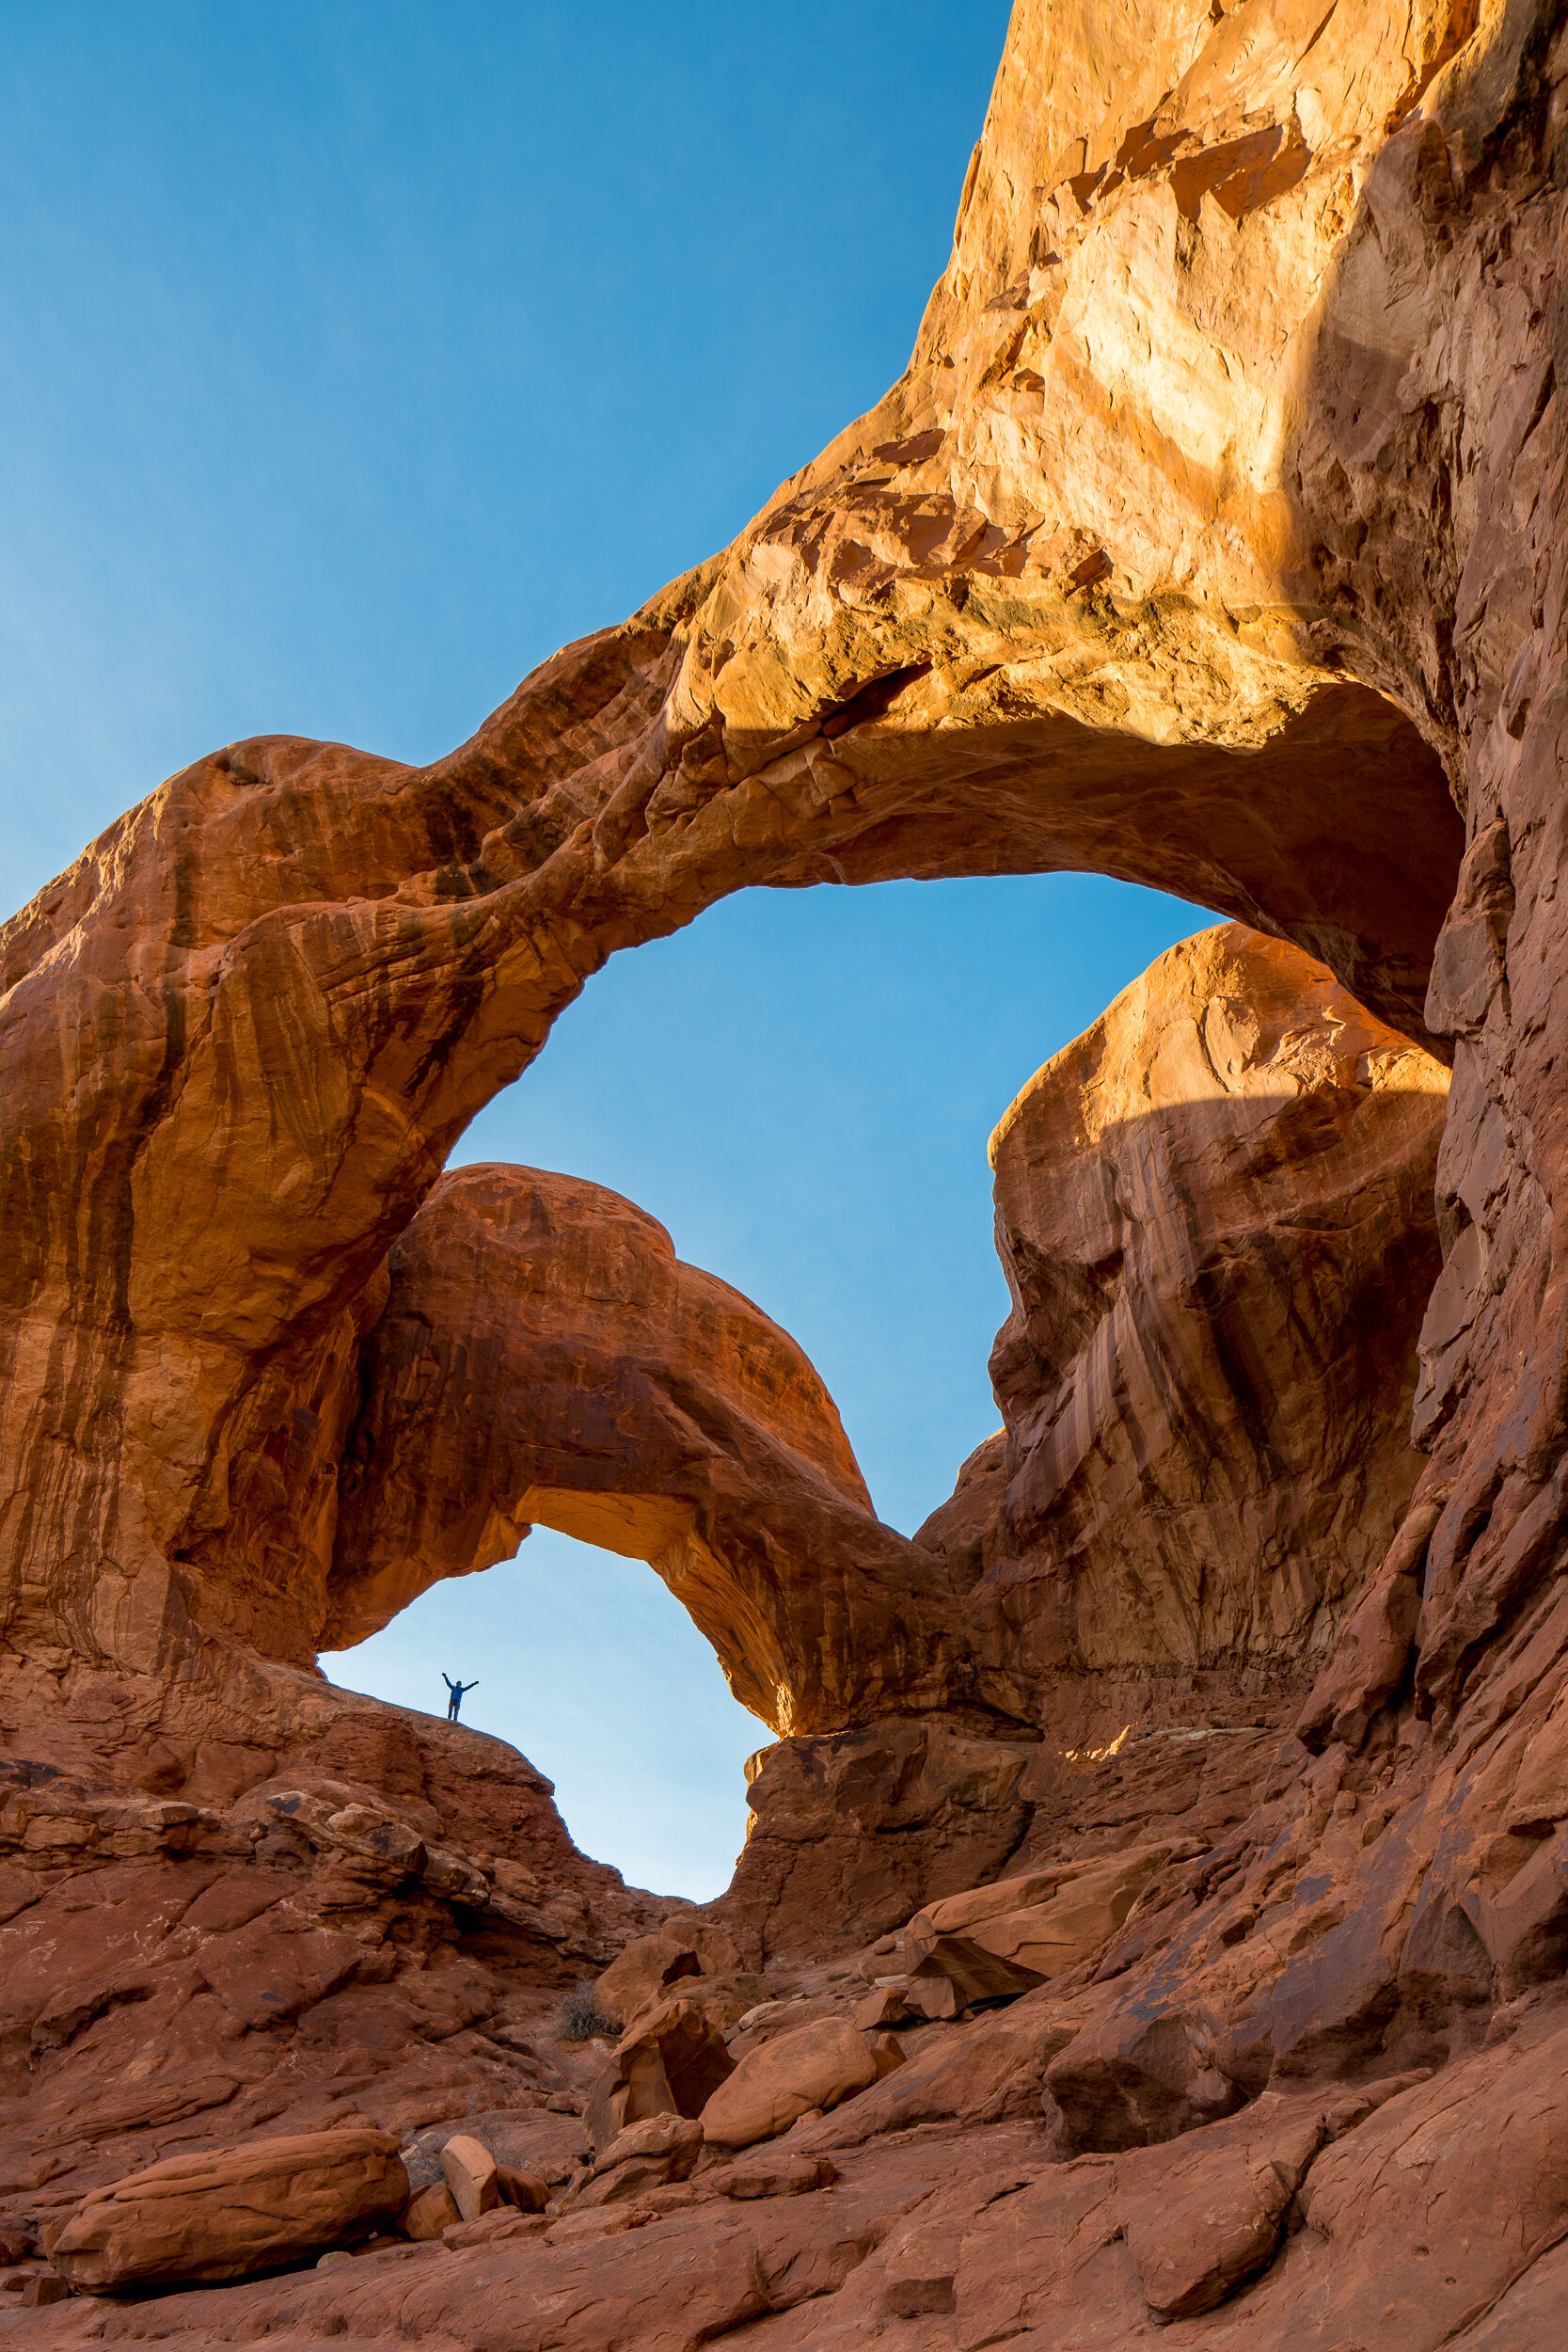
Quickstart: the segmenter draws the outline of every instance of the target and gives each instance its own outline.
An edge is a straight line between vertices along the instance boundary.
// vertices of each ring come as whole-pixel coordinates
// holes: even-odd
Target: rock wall
[[[611,951],[672,930],[736,887],[1088,866],[1159,884],[1297,940],[1377,1011],[1419,1035],[1432,951],[1460,858],[1465,730],[1448,638],[1432,625],[1480,532],[1520,532],[1512,503],[1539,469],[1541,405],[1523,391],[1552,233],[1540,59],[1511,19],[1455,54],[1469,20],[1437,8],[1394,41],[1375,8],[1338,8],[1321,36],[1249,0],[1245,40],[1196,7],[1068,40],[1100,61],[1058,76],[1044,8],[1020,8],[950,262],[905,378],[715,559],[618,628],[557,655],[451,758],[416,771],[339,747],[265,739],[201,760],[117,825],[0,935],[8,1082],[4,1321],[5,1446],[19,1470],[0,1530],[0,1574],[13,1628],[148,1669],[233,1609],[184,1563],[220,1548],[258,1462],[286,1452],[371,1316],[379,1270],[468,1117],[537,1053],[554,1017]],[[1282,184],[1236,162],[1242,121],[1291,156]],[[1537,142],[1498,194],[1485,142]],[[1172,122],[1114,160],[1160,103]],[[62,996],[92,1011],[62,1025]]]
[[[1104,1669],[1181,1674],[1243,1663],[1290,1665],[1330,1645],[1337,1624],[1394,1538],[1423,1462],[1408,1439],[1422,1310],[1441,1265],[1432,1192],[1448,1079],[1440,1063],[1374,1020],[1299,951],[1230,925],[1174,947],[1025,1087],[992,1136],[998,1247],[1014,1305],[990,1359],[1005,1425],[994,1507],[974,1534],[968,1491],[916,1538],[932,1545],[957,1516],[966,1537],[948,1553],[974,1577],[967,1603],[989,1674],[1040,1692],[1065,1674],[1078,1687]]]
[[[1408,1438],[1422,1312],[1441,1263],[1433,1193],[1448,1073],[1433,1057],[1372,1018],[1297,948],[1230,925],[1174,947],[1025,1087],[992,1136],[998,1247],[1014,1302],[990,1360],[1006,1426],[964,1465],[955,1495],[919,1530],[912,1553],[944,1557],[982,1710],[867,1723],[839,1738],[795,1739],[766,1754],[751,1791],[752,1827],[725,1914],[763,1954],[819,1947],[826,1932],[879,1930],[1028,1852],[1054,1853],[1060,1824],[1110,1751],[1131,1784],[1113,1802],[1117,1824],[1179,1819],[1179,1835],[1212,1834],[1240,1819],[1343,1620],[1396,1536],[1424,1462]],[[1222,1728],[1227,1810],[1217,1814],[1178,1745],[1196,1725]]]

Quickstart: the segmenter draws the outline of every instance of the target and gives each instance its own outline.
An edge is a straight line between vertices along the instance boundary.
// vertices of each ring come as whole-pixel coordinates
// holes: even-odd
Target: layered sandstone
[[[7,1023],[6,1443],[19,1474],[0,1535],[14,1628],[143,1671],[187,1648],[192,1622],[276,1646],[331,1520],[341,1366],[375,1311],[379,1270],[468,1117],[536,1054],[555,1016],[610,952],[669,930],[740,886],[1089,866],[1157,883],[1298,940],[1382,1014],[1418,1032],[1433,945],[1464,843],[1449,796],[1465,737],[1448,637],[1429,626],[1479,531],[1521,532],[1519,447],[1541,415],[1523,389],[1550,198],[1536,184],[1494,262],[1484,119],[1534,121],[1513,19],[1452,58],[1470,21],[1439,7],[1394,40],[1375,8],[1337,8],[1322,28],[1252,0],[1222,24],[1197,6],[1068,33],[1038,5],[1021,8],[949,264],[905,378],[715,559],[619,628],[554,657],[459,752],[427,771],[279,738],[229,748],[168,783],[7,928],[0,949]],[[1285,172],[1246,162],[1248,139],[1290,156]],[[1495,324],[1455,342],[1454,308]],[[61,1025],[62,992],[92,1015]]]
[[[503,1846],[536,1839],[590,1944],[637,1902],[591,1879],[533,1790],[483,1847],[454,1837],[466,1750],[420,1729],[417,1771],[376,1711],[327,1700],[293,1664],[334,1550],[360,1349],[388,1302],[388,1264],[468,1117],[537,1053],[556,1015],[611,952],[674,929],[737,887],[1087,866],[1173,889],[1315,955],[1371,1015],[1454,1061],[1436,1187],[1443,1266],[1422,1330],[1413,1430],[1432,1458],[1287,1741],[1271,1736],[1290,1691],[1171,1721],[1090,1752],[1001,1737],[979,1681],[927,1722],[923,1692],[882,1690],[889,1714],[765,1764],[871,1816],[928,1804],[953,1880],[911,1892],[891,1867],[882,1908],[1174,1834],[1204,1847],[1151,1883],[1109,1944],[997,2015],[952,2025],[794,2140],[842,2171],[739,2206],[699,2177],[494,2245],[415,2246],[297,2281],[218,2289],[110,2322],[175,2338],[351,2333],[359,2341],[686,2347],[754,2327],[769,2344],[1134,2341],[1158,2318],[1181,2341],[1488,2352],[1553,2343],[1563,2288],[1561,1973],[1568,1931],[1563,1563],[1565,1402],[1562,825],[1565,483],[1559,396],[1568,38],[1538,0],[1062,9],[1020,0],[945,271],[903,378],[710,564],[534,674],[464,748],[426,770],[281,738],[231,747],[171,780],[1,932],[1,1561],[19,1970],[9,1966],[7,2228],[32,2233],[209,2116],[309,2132],[350,2099],[412,2130],[432,2098],[533,2136],[495,2158],[531,2168],[552,2114],[512,2041],[570,1961]],[[1095,1550],[1099,1505],[1070,1501],[1040,1429],[1046,1510]],[[1013,1486],[1004,1447],[969,1482],[981,1518]],[[350,1726],[367,1772],[301,1775]],[[1289,1611],[1339,1606],[1321,1549]],[[962,1740],[998,1804],[970,1808]]]

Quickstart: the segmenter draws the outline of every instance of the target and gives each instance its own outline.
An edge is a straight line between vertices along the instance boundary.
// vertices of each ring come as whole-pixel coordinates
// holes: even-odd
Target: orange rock
[[[1157,2198],[1128,2212],[1123,2225],[1128,2251],[1148,2305],[1157,2317],[1167,2321],[1196,2315],[1221,2303],[1240,2283],[1271,2263],[1277,2248],[1290,2201],[1306,2169],[1306,2162],[1252,2157],[1249,2152],[1235,2150],[1198,2165],[1176,2189],[1164,2183]]]
[[[404,2218],[404,2227],[409,2239],[421,2242],[438,2239],[445,2230],[457,2224],[461,2217],[450,2187],[443,2182],[427,2185],[411,2195]]]
[[[448,2140],[441,2152],[441,2167],[462,2221],[474,2222],[502,2201],[496,2160],[488,2149],[469,2135],[458,2135]]]
[[[969,1607],[986,1657],[1035,1712],[1054,1679],[1293,1661],[1321,1648],[1391,1543],[1422,1466],[1407,1436],[1420,1308],[1439,1261],[1430,1194],[1448,1085],[1440,1064],[1370,1017],[1299,950],[1230,924],[1174,947],[1025,1087],[992,1136],[999,1248],[1015,1303],[990,1359],[1007,1430]],[[1128,1723],[1113,1681],[1102,1739]],[[963,1540],[956,1527],[927,1524],[921,1540]]]
[[[524,2214],[543,2213],[550,2199],[550,2185],[540,2175],[498,2163],[496,2169],[497,2186],[502,2202]]]
[[[907,2054],[896,2033],[878,2028],[867,2030],[862,2026],[863,2038],[877,2068],[877,2080],[880,2081],[907,2062]]]
[[[596,2150],[608,2146],[629,2126],[657,2117],[695,2117],[734,2069],[721,2032],[697,2004],[676,1998],[645,2012],[627,2029],[595,2088],[584,2119],[589,2138]]]
[[[176,2156],[87,2195],[49,2247],[52,2265],[71,2286],[93,2293],[158,2282],[234,2279],[316,2252],[352,2235],[364,2235],[402,2216],[409,2187],[395,2137],[361,2125],[302,2137],[267,2138]]]
[[[701,2113],[705,2139],[717,2146],[736,2149],[777,2137],[812,2110],[825,2111],[878,2079],[879,2068],[862,2036],[846,2020],[823,2020],[780,2035],[744,2056],[727,2080],[709,2097]]]
[[[931,1919],[936,1940],[916,1972],[935,1965],[944,1946],[966,1945],[1039,1980],[1050,1980],[1101,1949],[1123,1924],[1136,1899],[1178,1851],[1190,1857],[1196,1847],[1175,1848],[1169,1842],[1143,1845],[1072,1867],[1047,1900],[1011,1911],[988,1913],[958,1931],[941,1931],[935,1913],[947,1914],[968,1900],[962,1897],[936,1906]],[[918,1922],[912,1923],[911,1950],[918,1953],[925,1939]]]
[[[340,2060],[423,2128],[504,2062],[445,2041],[609,1958],[546,1790],[457,1727],[420,1756],[405,1717],[350,1704],[309,1670],[358,1564],[339,1548],[346,1461],[396,1533],[419,1525],[355,1448],[388,1255],[477,1111],[607,959],[752,887],[1071,867],[1180,891],[1321,959],[1357,1003],[1418,1046],[1452,1046],[1412,1424],[1432,1462],[1401,1524],[1402,1399],[1433,1230],[1373,1067],[1338,1069],[1330,996],[1307,993],[1321,1072],[1272,1110],[1247,1086],[1294,1067],[1295,1009],[1235,1053],[1188,1024],[1201,1100],[1093,1087],[1056,1140],[1094,1129],[1099,1196],[1031,1180],[1004,1217],[1019,1286],[1006,1437],[981,1452],[927,1547],[879,1535],[738,1384],[721,1398],[741,1466],[777,1473],[778,1604],[745,1528],[609,1444],[569,1493],[691,1508],[704,1547],[685,1573],[721,1643],[795,1734],[758,1773],[758,1830],[731,1919],[749,1954],[775,1914],[846,1948],[989,1875],[1190,1820],[1205,1855],[1151,1889],[1080,1983],[956,2027],[801,2137],[928,2122],[856,2189],[192,2290],[145,2323],[200,2345],[237,2332],[479,2342],[499,2311],[522,2352],[628,2340],[682,2348],[765,2326],[779,2344],[959,2315],[966,2341],[1148,2323],[1118,2234],[1132,2201],[1243,2145],[1270,2077],[1406,2079],[1316,2157],[1243,2325],[1255,2350],[1546,2341],[1563,2297],[1564,615],[1561,128],[1568,52],[1554,13],[1434,0],[1389,35],[1385,11],[1019,2],[983,135],[911,367],[728,549],[609,630],[563,649],[451,756],[422,769],[269,738],[198,761],[113,828],[0,934],[6,2175],[28,2197],[93,2135],[255,2118],[318,2097]],[[398,1858],[319,1853],[242,1807],[281,1758],[353,1782],[337,1800],[404,1822],[437,1855],[495,1853],[541,1880],[543,1899],[438,1862],[435,1882],[370,1883]],[[1047,2066],[1059,2145],[1120,2151],[1115,2165],[1031,2162]],[[847,1539],[809,1578],[796,1551],[811,1527]]]
[[[722,1930],[705,1921],[686,1928],[667,1921],[656,1934],[632,1940],[595,1981],[594,1994],[604,2011],[629,2026],[641,2010],[669,1997],[677,1983],[687,1987],[706,1977],[721,1977],[740,1972],[744,1966],[739,1950]]]

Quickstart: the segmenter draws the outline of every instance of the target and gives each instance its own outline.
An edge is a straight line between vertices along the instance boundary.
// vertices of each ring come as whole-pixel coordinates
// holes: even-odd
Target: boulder
[[[1093,1953],[1121,1928],[1137,1899],[1177,1851],[1169,1842],[1140,1846],[1060,1874],[1057,1890],[1045,1900],[1019,1910],[980,1916],[965,1932],[963,1942],[1028,1975],[1031,1981],[1049,1980]],[[958,1938],[939,1937],[932,1955]],[[911,1948],[918,1948],[919,1936],[911,1933]]]
[[[410,2197],[404,2219],[404,2233],[412,2240],[421,2242],[438,2239],[446,2230],[457,2224],[461,2217],[450,2187],[442,2181],[420,2187]]]
[[[851,2021],[862,2032],[873,2032],[905,2022],[911,2013],[908,1994],[911,1979],[907,1974],[873,1986],[873,1991],[855,2004]]]
[[[626,2033],[595,2086],[584,2118],[591,2145],[596,2150],[607,2145],[629,2124],[661,2115],[695,2117],[734,2068],[721,2030],[696,2003],[682,1999],[663,2003],[639,2019]]]
[[[876,2064],[879,2081],[906,2063],[907,2055],[896,2034],[890,2030],[876,2029],[863,2032],[863,2039]]]
[[[550,2185],[541,2174],[525,2171],[499,2162],[496,2170],[496,2183],[502,2203],[521,2213],[542,2213],[551,2198]]]
[[[70,2217],[48,2249],[55,2268],[72,2287],[94,2293],[149,2284],[236,2279],[309,2255],[398,2221],[408,2200],[408,2180],[393,2136],[367,2127],[356,2126],[295,2137],[261,2138],[170,2158],[91,2193]]]
[[[502,2201],[496,2158],[476,2137],[465,2134],[452,2137],[442,2149],[439,2161],[461,2220],[471,2223]]]
[[[845,2020],[824,2020],[781,2035],[743,2057],[726,2082],[709,2098],[701,2114],[705,2137],[717,2147],[740,2148],[779,2136],[811,2110],[826,2111],[879,2079],[878,2062],[861,2035]]]
[[[651,2188],[688,2178],[702,2148],[704,2136],[701,2122],[675,2115],[662,2115],[639,2121],[621,2132],[594,2160],[590,2179],[571,2201],[574,2208],[599,2206],[633,2198]]]
[[[974,1939],[954,1935],[932,1935],[923,1940],[925,1947],[903,1989],[905,2007],[931,2021],[950,2020],[976,2002],[1015,1998],[1042,1981],[1042,1975],[1023,1963],[994,1954]]]
[[[678,1915],[653,1934],[632,1939],[596,1980],[594,1988],[601,2010],[628,2026],[643,2010],[671,1996],[671,1988],[693,1979],[733,1977],[742,1974],[745,1965],[740,1952],[723,1930],[708,1922]]]
[[[1042,1904],[1083,1867],[1067,1863],[1022,1873],[948,1896],[927,1905],[911,1924],[911,1930],[918,1931],[921,1920],[941,1933],[966,1933],[984,1922]],[[897,1939],[888,1939],[890,1949]]]
[[[779,2150],[762,2159],[749,2158],[728,2166],[714,2175],[712,2185],[718,2193],[739,2203],[773,2197],[800,2195],[832,2185],[840,2177],[836,2168],[826,2157]]]
[[[654,2157],[670,2160],[677,2178],[689,2173],[703,2144],[704,2135],[699,2122],[675,2115],[662,2115],[642,2120],[625,2128],[593,2161],[590,2171],[597,2178],[631,2160]]]

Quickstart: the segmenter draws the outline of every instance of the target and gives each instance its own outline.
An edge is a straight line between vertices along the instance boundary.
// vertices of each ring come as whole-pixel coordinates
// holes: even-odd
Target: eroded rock
[[[713,2145],[738,2150],[779,2136],[813,2109],[823,2113],[879,2079],[879,2064],[860,2033],[846,2020],[823,2020],[781,2034],[742,2058],[725,2082],[711,2095],[702,2109],[703,2137]]]
[[[408,2181],[393,2137],[372,2129],[345,2128],[304,2137],[255,2139],[174,2157],[89,2195],[50,2242],[53,2266],[71,2286],[96,2293],[159,2282],[238,2279],[399,2220],[408,2199]]]

